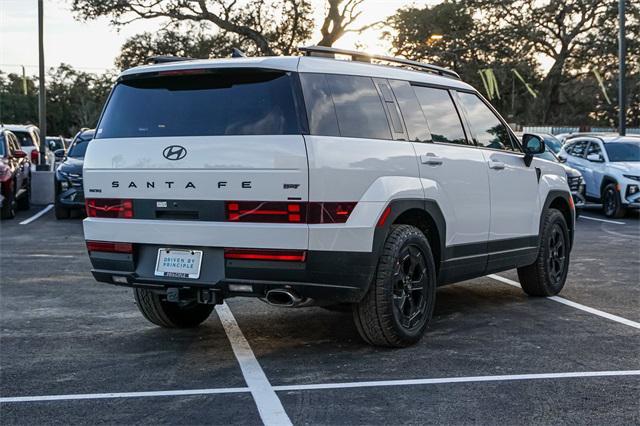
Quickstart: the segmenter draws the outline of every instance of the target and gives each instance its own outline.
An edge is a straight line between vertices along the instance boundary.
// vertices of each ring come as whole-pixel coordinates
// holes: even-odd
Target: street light
[[[429,38],[429,40],[434,41],[443,39],[444,36],[441,34],[432,34]]]
[[[39,128],[40,132],[39,163],[36,167],[36,170],[45,171],[49,169],[46,163],[46,101],[45,76],[44,55],[43,34],[43,0],[38,0],[38,31],[39,53]]]

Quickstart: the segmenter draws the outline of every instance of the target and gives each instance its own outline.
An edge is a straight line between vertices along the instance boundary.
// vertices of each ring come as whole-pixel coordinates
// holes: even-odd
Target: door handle
[[[421,160],[422,164],[433,165],[433,166],[440,165],[443,163],[443,158],[439,157],[432,153],[428,153],[424,155],[421,155]]]
[[[490,169],[501,170],[505,168],[505,164],[503,162],[490,160],[488,163],[489,163],[489,167]]]

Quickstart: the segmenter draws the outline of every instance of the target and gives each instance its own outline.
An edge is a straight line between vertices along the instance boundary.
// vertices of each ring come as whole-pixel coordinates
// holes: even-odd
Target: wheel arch
[[[570,237],[570,246],[572,246],[574,237],[575,221],[571,206],[572,204],[572,197],[570,193],[565,191],[553,190],[548,194],[544,204],[543,212],[551,208],[559,210],[563,215],[568,225]],[[540,228],[539,235],[541,234],[543,225],[544,215],[541,215],[540,222]]]
[[[392,200],[386,208],[390,208],[390,212],[383,225],[376,228],[374,239],[374,252],[379,255],[392,225],[403,224],[415,226],[423,232],[429,241],[434,257],[434,261],[436,265],[436,275],[439,271],[444,251],[446,236],[446,223],[444,217],[438,203],[434,200],[402,199],[404,200]]]
[[[602,199],[604,190],[609,184],[613,184],[617,185],[618,184],[617,179],[609,175],[604,175],[600,187],[600,198]]]

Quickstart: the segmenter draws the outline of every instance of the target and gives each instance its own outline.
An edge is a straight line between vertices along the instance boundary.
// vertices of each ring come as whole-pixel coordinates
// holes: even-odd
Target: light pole
[[[626,51],[625,28],[625,0],[619,0],[619,85],[618,89],[619,111],[619,135],[626,135],[626,104],[625,81],[626,68],[625,57]]]
[[[38,31],[39,53],[39,128],[40,132],[39,163],[35,169],[44,171],[48,170],[48,166],[46,164],[46,100],[45,77],[44,55],[43,36],[43,0],[38,0]]]

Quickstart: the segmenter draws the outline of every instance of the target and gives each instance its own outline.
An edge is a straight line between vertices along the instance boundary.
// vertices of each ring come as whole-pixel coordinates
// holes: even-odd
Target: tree
[[[559,117],[574,93],[563,91],[564,86],[573,86],[570,81],[583,76],[598,62],[598,56],[604,52],[614,53],[617,48],[617,2],[609,0],[551,0],[543,2],[535,0],[466,0],[471,6],[497,29],[507,30],[515,39],[529,40],[532,55],[545,56],[551,60],[552,64],[540,84],[541,92],[536,106],[540,113],[540,121],[545,124],[553,117]],[[640,3],[627,0],[627,14],[632,32],[637,31]],[[637,61],[639,57],[637,46],[637,38],[627,38],[632,42],[628,50]],[[607,60],[610,65],[618,64],[615,55],[607,54]],[[489,33],[494,29],[487,28]]]
[[[536,82],[539,76],[533,56],[528,53],[527,41],[514,39],[506,30],[496,29],[490,33],[486,31],[487,23],[474,18],[475,10],[458,1],[442,3],[432,7],[418,8],[412,7],[401,9],[388,21],[393,32],[386,32],[385,36],[391,40],[395,55],[431,63],[453,69],[460,74],[465,81],[479,88],[483,87],[480,71],[488,68],[492,69],[500,86],[500,97],[492,100],[494,104],[506,117],[526,120],[531,112],[528,106],[530,102],[513,102],[517,99],[532,99],[526,88],[512,73],[513,68],[528,82]]]
[[[113,84],[114,76],[109,73],[97,75],[76,70],[68,65],[62,64],[58,67],[49,69],[47,83],[47,134],[52,135],[59,135],[72,136],[82,127],[95,127],[105,101]],[[15,74],[5,74],[0,71],[0,121],[6,123],[26,124],[31,123],[38,125],[38,101],[37,78],[30,76],[26,78],[28,94],[24,95],[22,77]]]
[[[115,0],[72,0],[72,10],[82,19],[96,19],[100,17],[110,17],[112,25],[121,26],[136,20],[162,18],[174,25],[182,23],[197,23],[207,25],[225,34],[232,34],[242,43],[249,42],[262,55],[292,54],[299,44],[309,38],[313,30],[313,21],[311,15],[311,6],[309,0],[253,0],[249,1],[233,0],[133,0],[129,1]]]
[[[148,63],[148,58],[157,55],[170,55],[203,59],[230,55],[232,46],[245,50],[250,46],[243,46],[242,42],[236,40],[226,33],[221,32],[211,35],[206,30],[196,27],[190,27],[185,30],[167,29],[155,33],[145,32],[127,39],[121,48],[121,52],[114,62],[119,69],[125,69]]]
[[[361,7],[365,0],[327,0],[326,10],[326,14],[321,27],[321,39],[317,44],[321,46],[326,46],[330,47],[347,32],[362,32],[370,28],[376,27],[382,23],[378,22],[371,23],[358,28],[350,28],[362,14]]]

